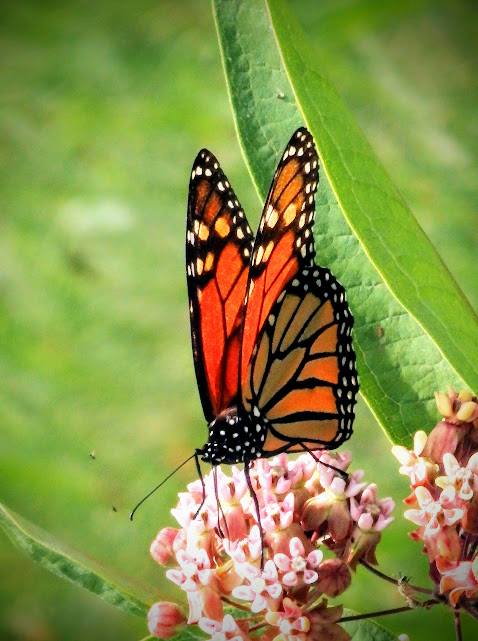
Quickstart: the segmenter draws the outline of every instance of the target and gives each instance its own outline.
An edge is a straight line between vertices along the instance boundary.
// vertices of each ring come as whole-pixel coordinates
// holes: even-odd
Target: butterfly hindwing
[[[251,357],[262,327],[269,315],[271,309],[281,292],[300,270],[313,264],[314,252],[313,232],[314,216],[314,201],[318,178],[318,157],[312,137],[305,128],[300,128],[294,133],[287,146],[279,163],[266,201],[256,237],[250,267],[245,317],[241,353],[241,383],[245,383]],[[247,398],[243,396],[243,404],[248,411]]]
[[[242,394],[251,410],[251,420],[264,422],[267,426],[267,435],[264,442],[262,456],[268,456],[278,451],[326,448],[331,449],[337,447],[351,435],[358,381],[351,335],[353,319],[347,304],[345,291],[328,269],[313,266],[301,270],[286,287],[272,307],[253,353]]]
[[[205,417],[208,423],[223,410],[237,402],[241,331],[249,263],[252,251],[253,236],[239,202],[213,153],[202,149],[194,162],[190,181],[187,218],[186,258],[192,341],[196,375]]]

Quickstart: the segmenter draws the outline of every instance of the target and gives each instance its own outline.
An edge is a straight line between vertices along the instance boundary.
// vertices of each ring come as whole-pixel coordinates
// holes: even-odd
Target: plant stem
[[[250,628],[249,627],[249,632],[253,632],[256,631],[261,628],[265,626],[266,624],[264,621],[263,623],[259,623],[254,626]]]
[[[361,559],[360,564],[374,574],[379,577],[386,581],[399,587],[400,585],[400,581],[389,576],[369,564],[365,561]],[[415,591],[419,593],[430,595],[434,594],[433,590],[426,588],[407,583],[408,587]]]
[[[463,641],[462,631],[461,624],[461,615],[460,610],[456,610],[454,611],[454,615],[455,635],[456,641]]]
[[[465,601],[459,606],[464,610],[471,616],[475,619],[478,619],[478,607],[471,605],[469,602]]]
[[[416,607],[415,607],[409,605],[390,609],[371,612],[363,614],[355,615],[346,617],[342,617],[338,622],[344,622],[372,618],[394,614],[403,612],[411,610],[417,607],[423,607],[428,608],[441,602],[435,599],[431,599],[426,601],[421,602],[417,602]]]
[[[409,606],[401,606],[403,607],[394,608],[386,610],[376,611],[363,614],[356,615],[343,617],[339,620],[339,623],[359,620],[395,614],[411,610],[412,608]]]
[[[242,604],[236,602],[232,600],[225,596],[222,596],[222,601],[235,608],[246,612],[250,612],[249,608],[248,608]]]

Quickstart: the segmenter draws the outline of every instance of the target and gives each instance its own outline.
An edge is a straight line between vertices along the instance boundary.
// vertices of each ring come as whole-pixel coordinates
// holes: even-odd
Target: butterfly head
[[[224,411],[209,424],[209,438],[202,450],[202,460],[213,465],[223,464],[235,464],[256,458],[261,455],[261,437],[252,427],[248,418],[239,413],[235,406]]]

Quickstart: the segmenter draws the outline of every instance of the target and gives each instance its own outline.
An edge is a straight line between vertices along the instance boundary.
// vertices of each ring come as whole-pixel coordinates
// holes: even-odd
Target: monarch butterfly
[[[207,443],[196,454],[211,465],[243,463],[248,467],[253,460],[286,452],[335,448],[351,436],[358,382],[351,334],[353,318],[347,303],[345,290],[327,268],[316,266],[313,233],[316,188],[318,183],[318,157],[311,134],[303,127],[292,135],[275,172],[255,239],[237,198],[213,154],[205,149],[199,152],[193,165],[189,189],[186,248],[187,277],[194,362],[201,402],[209,430]]]
[[[249,469],[254,460],[284,452],[310,451],[336,448],[351,436],[358,382],[352,339],[353,317],[347,304],[345,290],[327,268],[316,266],[313,233],[316,188],[318,183],[318,157],[312,136],[305,128],[299,128],[290,139],[275,172],[255,239],[237,197],[214,155],[206,149],[201,150],[194,161],[189,186],[186,241],[186,263],[193,356],[201,403],[209,431],[207,442],[140,501],[131,514],[182,466],[194,457],[199,475],[202,480],[199,458],[211,465],[244,463],[247,481],[259,515],[258,503],[250,480]]]

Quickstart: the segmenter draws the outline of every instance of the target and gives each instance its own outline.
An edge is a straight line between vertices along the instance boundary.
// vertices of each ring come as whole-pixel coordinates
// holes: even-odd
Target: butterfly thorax
[[[202,449],[202,460],[213,465],[223,464],[233,464],[248,461],[260,457],[265,436],[266,428],[261,425],[253,423],[249,417],[235,407],[230,407],[217,416],[209,425],[209,439]]]

